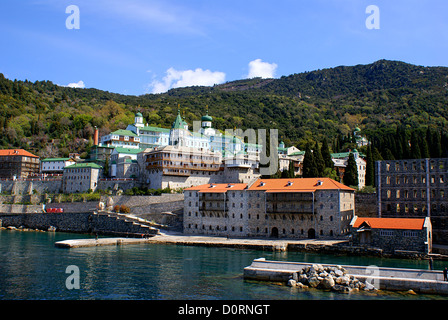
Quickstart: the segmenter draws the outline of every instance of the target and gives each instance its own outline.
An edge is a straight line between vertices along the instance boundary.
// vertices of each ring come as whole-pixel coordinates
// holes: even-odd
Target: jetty
[[[315,239],[309,240],[291,240],[269,239],[258,239],[232,238],[212,236],[185,235],[181,233],[171,232],[160,232],[156,235],[150,235],[146,238],[129,238],[123,237],[91,239],[78,239],[59,241],[54,245],[61,248],[67,248],[90,247],[112,245],[122,245],[148,243],[159,244],[166,244],[190,246],[219,247],[275,251],[287,251],[292,249],[301,248],[324,248],[336,246],[346,242],[345,240],[319,240]]]
[[[448,294],[448,282],[443,280],[443,271],[436,271],[420,269],[393,268],[370,266],[338,265],[345,269],[347,273],[363,281],[367,279],[374,284],[377,289],[395,291],[405,291],[412,290],[417,293],[434,294]],[[304,268],[313,266],[313,263],[303,262],[269,261],[264,258],[254,259],[251,265],[244,268],[244,279],[275,282],[282,282],[287,283],[290,278],[296,273],[302,271]],[[324,267],[333,267],[336,265],[326,264],[319,264]]]

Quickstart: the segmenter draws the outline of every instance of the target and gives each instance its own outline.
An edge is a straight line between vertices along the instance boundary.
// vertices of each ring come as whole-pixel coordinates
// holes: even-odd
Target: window
[[[418,231],[405,230],[407,231],[403,231],[403,236],[406,237],[418,237]]]
[[[380,230],[380,236],[392,236],[394,235],[394,231],[392,230]]]

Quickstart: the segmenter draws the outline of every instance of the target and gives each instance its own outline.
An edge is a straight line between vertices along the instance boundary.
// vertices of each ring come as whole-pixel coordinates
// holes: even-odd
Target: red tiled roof
[[[354,228],[359,228],[364,222],[372,228],[375,229],[396,229],[417,230],[422,230],[424,225],[425,219],[423,218],[379,218],[361,217],[357,217],[353,225]]]
[[[3,149],[5,150],[0,150],[0,156],[26,156],[31,157],[38,158],[38,156],[34,155],[27,151],[23,149]]]
[[[313,192],[319,190],[343,190],[354,191],[354,189],[348,187],[332,179],[328,178],[295,178],[291,179],[258,179],[248,190],[265,190],[268,192]],[[263,182],[263,185],[260,183]],[[319,185],[319,181],[321,182]]]
[[[247,186],[247,184],[243,183],[237,183],[233,184],[232,183],[228,184],[207,184],[191,187],[183,190],[190,191],[198,191],[201,193],[224,193],[230,190],[244,190]]]

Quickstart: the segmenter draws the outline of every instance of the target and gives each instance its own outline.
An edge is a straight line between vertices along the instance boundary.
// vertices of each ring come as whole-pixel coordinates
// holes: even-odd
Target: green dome
[[[210,122],[214,119],[212,117],[207,114],[207,115],[204,116],[200,119],[203,121],[210,121]]]
[[[135,115],[135,117],[143,117],[143,115],[139,112],[138,111]]]

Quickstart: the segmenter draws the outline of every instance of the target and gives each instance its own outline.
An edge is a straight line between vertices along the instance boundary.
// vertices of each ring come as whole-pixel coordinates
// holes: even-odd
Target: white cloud
[[[173,68],[169,68],[166,72],[166,76],[161,81],[155,80],[149,85],[149,88],[152,88],[151,93],[160,93],[168,91],[169,89],[182,87],[195,86],[210,86],[221,83],[225,82],[226,74],[222,72],[216,71],[204,70],[200,68],[193,70],[186,70],[180,71]]]
[[[85,88],[85,85],[83,81],[82,80],[76,83],[70,83],[65,87],[76,88]]]
[[[247,78],[253,78],[257,77],[266,78],[273,78],[275,77],[275,73],[278,66],[277,64],[273,63],[264,62],[260,59],[252,60],[249,64],[249,72],[247,76]]]

